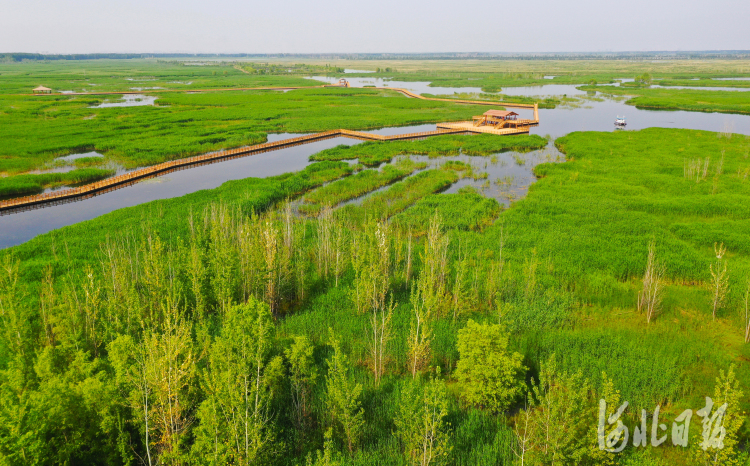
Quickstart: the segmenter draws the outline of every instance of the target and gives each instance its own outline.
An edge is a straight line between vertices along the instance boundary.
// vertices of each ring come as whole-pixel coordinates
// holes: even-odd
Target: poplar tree
[[[446,464],[451,450],[448,430],[450,426],[445,419],[448,414],[448,399],[445,384],[439,378],[440,372],[438,368],[436,376],[431,377],[429,382],[422,384],[418,381],[412,381],[404,387],[399,400],[399,411],[394,422],[396,426],[396,433],[402,445],[407,460],[410,464],[424,466]]]
[[[283,374],[282,358],[270,356],[274,328],[269,307],[251,297],[246,304],[229,307],[220,335],[215,340],[210,351],[208,366],[203,378],[208,396],[201,407],[203,428],[197,430],[196,442],[202,446],[198,449],[204,454],[211,454],[211,445],[226,445],[225,461],[232,457],[238,465],[262,464],[277,454],[275,421],[270,406],[277,391],[277,382]],[[212,429],[211,422],[218,422],[218,426]]]
[[[290,366],[290,383],[292,391],[293,413],[294,422],[302,440],[304,440],[306,432],[311,423],[312,390],[318,375],[313,356],[314,347],[305,336],[295,336],[293,345],[286,350],[285,354]],[[303,442],[298,442],[301,448]]]
[[[327,360],[328,372],[326,379],[326,408],[336,426],[340,428],[350,453],[353,452],[362,435],[364,424],[364,411],[362,407],[360,398],[362,391],[362,385],[353,381],[349,374],[349,362],[341,347],[340,341],[336,339],[331,330],[330,344],[333,348],[333,355]]]
[[[715,415],[722,405],[727,405],[724,415],[718,418],[712,423],[708,423],[710,430],[693,436],[693,457],[697,465],[706,466],[710,465],[735,466],[741,466],[747,464],[748,454],[742,451],[740,445],[740,431],[747,416],[742,410],[741,405],[744,393],[736,377],[734,364],[727,371],[721,370],[716,380],[713,398],[713,406],[708,415],[708,420]],[[711,439],[715,428],[717,433],[722,426],[725,432],[721,440],[722,446],[710,446],[704,449],[702,443]],[[702,418],[693,416],[694,423]]]
[[[522,356],[518,353],[508,351],[509,338],[500,324],[480,324],[470,319],[465,328],[458,331],[458,350],[460,355],[455,374],[462,387],[464,399],[470,404],[495,412],[501,412],[508,408],[512,402],[522,394],[524,388],[523,375],[526,370],[522,363]]]

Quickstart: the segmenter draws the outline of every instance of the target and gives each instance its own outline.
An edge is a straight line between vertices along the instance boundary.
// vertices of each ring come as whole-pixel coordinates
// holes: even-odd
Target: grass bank
[[[114,174],[114,170],[99,169],[93,168],[81,168],[62,173],[27,174],[9,177],[0,178],[0,198],[14,197],[40,193],[46,188],[52,188],[60,186],[73,186],[91,182],[106,178]]]
[[[580,86],[581,90],[602,92],[603,94],[633,96],[625,103],[640,108],[670,110],[676,110],[746,114],[750,113],[750,92],[734,91],[709,91],[686,89],[621,88],[610,86]]]

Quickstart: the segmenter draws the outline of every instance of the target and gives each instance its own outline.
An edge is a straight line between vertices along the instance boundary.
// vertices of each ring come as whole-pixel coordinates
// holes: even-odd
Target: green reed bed
[[[80,168],[63,173],[26,174],[10,177],[0,178],[0,197],[5,197],[18,196],[41,193],[45,188],[49,188],[61,186],[73,186],[100,180],[108,177],[114,175],[114,170],[90,168]]]
[[[581,90],[602,92],[603,94],[633,96],[625,103],[640,108],[671,110],[679,110],[705,112],[736,113],[745,114],[750,112],[750,93],[742,91],[722,91],[682,89],[666,89],[642,87],[638,88],[621,88],[610,86],[581,86]],[[716,86],[720,88],[722,81],[716,81]]]
[[[393,217],[392,222],[403,230],[409,230],[416,235],[425,235],[431,217],[437,212],[447,228],[461,230],[480,230],[492,224],[501,212],[501,207],[495,199],[486,198],[480,194],[473,188],[468,186],[461,188],[456,194],[443,194],[429,195],[419,200],[411,207]]]
[[[652,82],[661,86],[678,86],[701,87],[721,87],[744,88],[750,87],[750,81],[744,80],[719,80],[707,78],[702,78],[697,80],[687,79],[673,79],[667,78]]]
[[[399,126],[465,119],[481,112],[479,107],[411,99],[386,91],[329,88],[285,92],[259,91],[189,94],[180,93],[163,95],[156,101],[156,106],[88,108],[103,101],[105,97],[76,97],[64,96],[38,97],[0,96],[0,172],[12,175],[38,168],[60,156],[95,150],[129,168],[149,165],[217,150],[265,142],[267,132],[309,133],[341,128],[363,130],[388,126]]]
[[[423,96],[433,98],[443,98],[461,100],[481,100],[525,104],[533,104],[538,103],[540,108],[549,109],[553,109],[562,102],[560,99],[552,97],[544,98],[537,98],[525,96],[512,96],[500,94],[480,93],[457,93],[445,95],[423,94]]]
[[[203,66],[186,66],[181,63],[143,59],[121,60],[57,60],[48,62],[0,63],[0,74],[4,77],[0,83],[0,94],[31,93],[32,89],[42,84],[55,92],[66,91],[85,92],[157,92],[162,89],[173,90],[181,90],[225,88],[286,86],[303,87],[321,85],[322,83],[287,73],[280,75],[262,75],[245,73],[233,67],[232,63],[213,62],[207,63]],[[147,88],[142,91],[136,88]]]
[[[537,135],[524,135],[501,137],[483,134],[474,136],[466,136],[448,135],[413,141],[369,142],[351,146],[341,145],[312,155],[309,160],[352,160],[356,159],[361,163],[368,166],[375,166],[381,163],[390,162],[395,156],[407,154],[435,156],[448,156],[462,154],[483,156],[498,152],[514,150],[519,151],[541,149],[547,145],[547,140]]]
[[[461,171],[454,169],[431,169],[419,173],[393,185],[385,191],[379,192],[365,198],[360,205],[347,205],[340,209],[338,215],[344,218],[363,221],[368,217],[382,219],[386,219],[400,212],[427,195],[447,189],[460,178]],[[463,166],[461,170],[468,170],[469,166]]]
[[[728,312],[741,301],[744,276],[750,269],[744,243],[738,234],[750,212],[750,182],[743,174],[750,166],[750,140],[743,136],[724,137],[710,132],[653,128],[636,132],[598,133],[572,133],[555,141],[558,148],[566,154],[568,162],[561,164],[545,164],[535,167],[535,173],[541,178],[530,187],[529,195],[503,214],[510,255],[516,255],[519,261],[527,260],[531,250],[552,263],[558,279],[581,288],[589,300],[598,295],[606,301],[619,293],[622,283],[640,277],[644,271],[648,242],[655,241],[657,254],[665,265],[667,276],[680,283],[705,283],[711,278],[709,266],[714,255],[713,244],[724,242],[734,258],[729,264],[731,280],[736,280]],[[493,226],[480,242],[488,245],[499,241],[501,229]],[[701,165],[700,174],[696,168],[699,159]]]
[[[303,200],[304,204],[300,205],[299,212],[309,216],[317,215],[325,206],[335,206],[347,200],[355,198],[399,180],[409,175],[415,171],[427,167],[426,163],[416,163],[407,157],[392,165],[386,165],[380,170],[365,170],[352,176],[342,179],[320,188],[304,196]]]

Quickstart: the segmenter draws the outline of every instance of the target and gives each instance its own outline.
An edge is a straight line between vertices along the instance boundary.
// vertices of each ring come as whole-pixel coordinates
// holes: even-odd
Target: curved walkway
[[[387,136],[343,129],[327,131],[284,140],[222,151],[166,162],[74,188],[0,201],[0,214],[34,207],[41,204],[54,203],[74,198],[87,197],[130,184],[138,180],[156,175],[218,160],[254,154],[339,136],[372,141],[383,141],[417,139],[431,136],[472,132],[490,132],[477,130],[459,122],[448,127],[442,124],[434,131]],[[402,88],[379,87],[374,89],[396,91],[408,97],[426,100],[450,102],[459,104],[486,105],[534,109],[534,120],[529,120],[527,126],[512,130],[492,131],[493,134],[503,135],[528,133],[528,127],[538,125],[538,105],[497,102],[431,98],[425,97]],[[240,90],[279,90],[337,86],[324,85],[307,87],[269,87],[193,90],[150,90],[146,92],[122,92],[72,93],[63,95],[118,95],[172,92],[202,92]],[[61,94],[38,94],[40,96]]]

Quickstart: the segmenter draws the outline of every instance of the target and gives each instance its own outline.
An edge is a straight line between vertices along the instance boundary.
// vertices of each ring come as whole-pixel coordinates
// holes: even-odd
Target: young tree
[[[340,454],[335,451],[333,439],[333,428],[326,429],[324,436],[324,448],[322,453],[318,449],[314,460],[311,452],[306,458],[306,466],[339,466],[343,464]]]
[[[599,411],[602,409],[601,400],[606,403],[606,408],[603,413],[606,423],[611,419],[616,418],[616,414],[621,405],[621,398],[620,391],[615,388],[612,379],[608,377],[606,373],[602,372],[602,388],[598,395],[600,401],[593,410],[594,412],[592,418],[597,419],[600,415]],[[592,426],[587,437],[589,447],[588,450],[588,456],[596,465],[611,466],[616,464],[617,453],[614,453],[601,448],[601,443],[606,441],[606,432],[600,432],[598,423]],[[619,441],[622,439],[621,434],[614,441]]]
[[[704,465],[741,466],[747,464],[748,454],[740,449],[740,430],[746,418],[746,413],[740,411],[744,393],[736,377],[733,364],[726,373],[722,369],[716,380],[712,407],[707,405],[702,427],[703,433],[694,437],[693,456],[697,464]],[[705,445],[704,443],[713,440],[720,440],[722,445]],[[718,416],[711,422],[714,415],[719,413],[725,403],[726,407],[723,416]],[[713,434],[717,433],[723,428],[723,434],[713,439]]]
[[[331,330],[330,344],[333,348],[333,356],[327,360],[328,372],[326,379],[327,394],[326,399],[326,407],[333,420],[342,430],[349,452],[352,453],[362,434],[364,423],[364,411],[361,405],[360,396],[362,392],[362,385],[351,380],[349,373],[349,362],[341,347],[339,340],[335,338]]]
[[[399,402],[399,411],[394,422],[397,429],[396,433],[403,447],[405,453],[410,464],[422,466],[446,464],[451,450],[448,431],[450,426],[445,420],[448,413],[448,400],[444,382],[439,379],[440,372],[438,368],[437,376],[433,376],[428,383],[422,384],[418,381],[412,381],[404,387]]]
[[[391,322],[394,306],[393,302],[387,301],[390,288],[392,268],[391,251],[388,224],[380,222],[366,225],[364,232],[353,245],[353,260],[355,275],[353,298],[356,307],[359,313],[370,312],[369,347],[370,351],[371,365],[375,378],[376,385],[378,386],[385,370],[386,350],[391,334]]]
[[[290,380],[292,395],[294,422],[300,436],[304,441],[305,433],[310,424],[312,389],[318,375],[313,356],[314,347],[305,336],[295,336],[293,344],[286,350],[285,354],[290,366]],[[301,447],[303,442],[297,443]]]
[[[516,442],[513,446],[513,452],[520,462],[520,466],[525,466],[527,459],[535,445],[532,440],[533,440],[531,409],[527,403],[526,403],[523,410],[520,411],[514,427],[514,433]]]
[[[590,427],[589,402],[590,385],[581,373],[570,374],[557,370],[554,354],[546,362],[542,363],[538,382],[532,381],[532,394],[531,405],[528,409],[531,416],[531,430],[534,446],[528,458],[533,464],[580,464],[587,454],[586,433]]]
[[[508,408],[513,401],[523,393],[524,386],[523,375],[526,370],[522,363],[522,356],[516,352],[512,353],[508,351],[508,336],[500,324],[480,324],[470,319],[465,327],[458,332],[458,349],[460,356],[456,369],[456,377],[461,385],[463,398],[470,404],[478,406],[493,412],[500,412]]]
[[[261,464],[276,454],[274,419],[270,410],[270,405],[274,397],[277,383],[283,372],[283,365],[280,357],[271,358],[269,354],[274,330],[269,306],[251,297],[246,304],[233,306],[228,309],[224,324],[210,351],[208,366],[204,379],[208,397],[201,408],[206,418],[201,419],[202,423],[210,418],[213,408],[219,412],[218,439],[214,439],[215,432],[210,429],[198,429],[196,443],[209,446],[215,443],[224,443],[228,446],[226,454],[240,465]]]
[[[663,294],[663,287],[664,265],[656,260],[655,255],[655,244],[652,240],[649,244],[647,264],[642,283],[642,288],[638,295],[638,311],[646,313],[647,323],[650,323],[660,311]]]
[[[159,446],[162,459],[178,463],[182,453],[181,449],[183,437],[192,421],[193,397],[195,370],[195,359],[190,329],[189,325],[175,314],[167,313],[161,332],[149,332],[145,338],[145,376],[152,395],[152,403],[154,418],[154,429],[157,436],[155,440]]]
[[[715,242],[714,247],[716,257],[716,261],[710,265],[712,298],[712,311],[713,319],[716,319],[717,310],[723,307],[729,290],[727,267],[727,262],[724,256],[726,253],[726,248],[722,242],[719,246]]]
[[[414,312],[414,317],[410,325],[410,331],[407,344],[408,348],[408,369],[412,375],[412,378],[416,378],[417,374],[426,367],[429,362],[431,353],[432,332],[430,324],[431,316],[431,309],[422,297],[426,283],[425,277],[420,277],[415,288],[411,294],[411,305]]]
[[[446,286],[448,265],[447,254],[449,239],[442,231],[441,220],[436,212],[430,221],[425,244],[425,248],[422,257],[422,269],[420,273],[420,280],[424,280],[421,286],[420,295],[425,307],[436,317],[443,315],[448,303]]]

